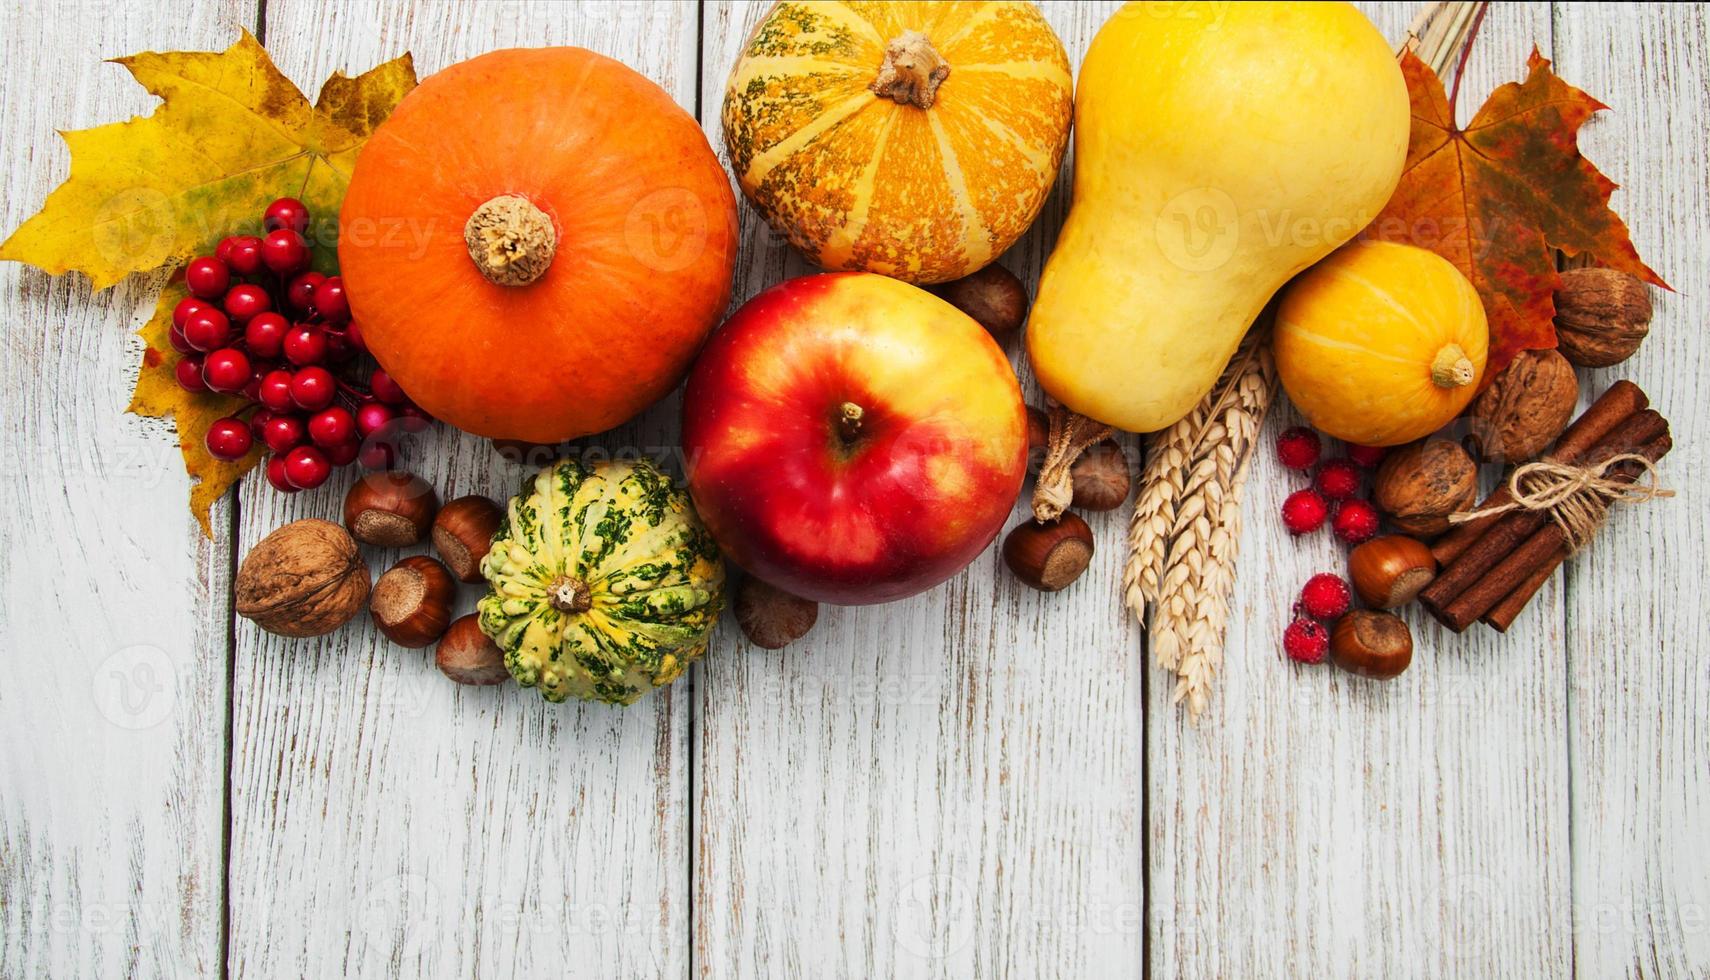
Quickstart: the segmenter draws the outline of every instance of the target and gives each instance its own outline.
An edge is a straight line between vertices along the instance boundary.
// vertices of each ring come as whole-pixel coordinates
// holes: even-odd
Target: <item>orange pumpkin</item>
[[[1028,228],[1043,207],[1065,150],[1072,113],[1072,74],[1061,42],[1033,4],[1022,2],[786,2],[777,3],[757,27],[728,80],[723,110],[725,140],[742,189],[775,228],[823,268],[877,272],[916,283],[942,282],[971,274],[997,258]]]
[[[339,260],[353,312],[369,350],[411,398],[432,414],[464,430],[492,437],[553,443],[619,425],[675,387],[727,305],[737,246],[735,195],[697,123],[660,87],[617,61],[575,47],[501,50],[446,68],[410,92],[358,156],[340,215]]]

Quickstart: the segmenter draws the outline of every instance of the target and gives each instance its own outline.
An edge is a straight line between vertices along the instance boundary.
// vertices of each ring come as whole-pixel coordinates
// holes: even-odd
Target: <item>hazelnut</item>
[[[432,538],[434,549],[455,577],[464,582],[473,583],[482,581],[481,564],[504,516],[503,510],[491,499],[478,495],[467,495],[448,502],[433,521]]]
[[[1374,501],[1389,517],[1392,524],[1404,533],[1417,536],[1434,536],[1449,529],[1448,516],[1471,506],[1476,501],[1477,487],[1476,467],[1469,455],[1457,443],[1436,439],[1411,444],[1389,454],[1375,476]]]
[[[749,575],[738,590],[734,605],[736,619],[745,636],[757,646],[766,649],[779,649],[800,638],[812,629],[817,620],[818,603],[796,596]]]
[[[933,289],[937,294],[980,324],[996,339],[1001,341],[1019,330],[1025,319],[1029,302],[1025,288],[1019,278],[1000,265],[994,263],[968,276],[938,285]]]
[[[1391,679],[1403,673],[1410,664],[1413,650],[1411,634],[1405,622],[1389,613],[1355,609],[1338,620],[1332,630],[1330,642],[1330,659],[1341,669],[1360,676],[1383,680]]]
[[[235,611],[268,632],[286,637],[305,637],[326,634],[352,619],[370,594],[370,575],[351,536],[339,525],[315,518],[290,523],[268,534],[246,555],[234,582]]]
[[[1588,367],[1604,367],[1620,363],[1632,355],[1647,336],[1652,313],[1651,299],[1646,284],[1628,273],[1606,268],[1582,268],[1564,271],[1561,275],[1561,285],[1555,295],[1555,325],[1559,351],[1571,363]]]
[[[1066,511],[1055,521],[1047,523],[1031,520],[1017,526],[1007,536],[1002,547],[1003,560],[1019,580],[1032,588],[1050,592],[1058,591],[1073,583],[1086,570],[1095,551],[1091,529],[1081,517]]]
[[[1126,453],[1114,440],[1106,439],[1088,448],[1072,465],[1070,474],[1073,488],[1072,506],[1086,511],[1101,512],[1118,508],[1127,500],[1132,488],[1133,480]]]
[[[401,471],[370,472],[357,480],[346,494],[343,509],[344,524],[356,541],[381,547],[402,548],[421,542],[432,524],[439,502],[434,488],[419,477]]]
[[[484,686],[498,684],[510,679],[503,652],[480,628],[478,615],[470,614],[461,617],[452,623],[438,643],[436,650],[436,665],[450,679],[459,684]]]
[[[1437,563],[1429,547],[1415,539],[1401,535],[1389,535],[1372,539],[1357,546],[1350,553],[1349,570],[1354,589],[1366,605],[1383,609],[1396,608],[1409,602],[1436,577]]]
[[[448,629],[457,586],[446,567],[432,558],[418,555],[404,558],[380,576],[374,585],[369,604],[371,616],[382,633],[397,644],[411,648],[425,647],[439,639]]]
[[[1574,368],[1565,357],[1553,350],[1522,351],[1470,405],[1469,448],[1486,462],[1522,463],[1536,458],[1555,441],[1573,417],[1579,393]]]

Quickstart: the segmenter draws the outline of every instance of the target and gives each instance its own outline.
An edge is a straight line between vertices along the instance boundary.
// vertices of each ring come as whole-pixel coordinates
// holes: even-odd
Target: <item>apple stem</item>
[[[864,411],[862,406],[853,402],[845,401],[840,405],[838,422],[839,434],[845,443],[852,443],[860,436]]]

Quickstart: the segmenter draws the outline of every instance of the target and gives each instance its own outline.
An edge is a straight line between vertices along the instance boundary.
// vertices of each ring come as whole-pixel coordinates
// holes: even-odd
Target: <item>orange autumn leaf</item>
[[[1622,221],[1607,205],[1615,185],[1578,152],[1577,133],[1593,113],[1608,107],[1560,79],[1534,49],[1525,81],[1498,86],[1465,129],[1455,127],[1453,111],[1438,76],[1409,50],[1400,61],[1410,92],[1412,128],[1405,170],[1393,198],[1365,234],[1378,239],[1411,243],[1442,254],[1468,276],[1483,300],[1492,332],[1485,382],[1495,377],[1521,350],[1555,348],[1553,293],[1560,283],[1553,249],[1571,256],[1584,254],[1664,289],[1668,285],[1639,258]]]

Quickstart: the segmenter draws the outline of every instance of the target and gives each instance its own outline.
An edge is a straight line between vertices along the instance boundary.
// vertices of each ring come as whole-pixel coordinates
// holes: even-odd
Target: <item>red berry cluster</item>
[[[1293,427],[1279,435],[1277,448],[1279,460],[1286,468],[1306,472],[1315,470],[1312,487],[1296,491],[1286,498],[1281,509],[1284,523],[1291,534],[1300,535],[1318,530],[1329,519],[1336,535],[1349,544],[1358,544],[1376,535],[1380,516],[1374,506],[1360,496],[1365,471],[1379,464],[1387,450],[1377,447],[1348,445],[1348,456],[1320,462],[1322,443],[1319,434],[1305,427]]]
[[[1350,587],[1343,578],[1327,572],[1311,577],[1303,588],[1294,610],[1295,618],[1285,630],[1283,642],[1286,655],[1298,663],[1315,664],[1322,662],[1329,654],[1329,631],[1324,622],[1333,622],[1349,611],[1352,599]]]
[[[429,419],[382,369],[362,369],[366,384],[340,379],[329,368],[348,364],[366,351],[358,325],[353,322],[342,279],[310,270],[311,253],[304,236],[311,216],[302,201],[282,197],[268,206],[263,217],[264,236],[234,235],[220,241],[213,256],[196,257],[184,271],[190,295],[175,307],[168,339],[180,356],[175,366],[177,381],[186,391],[241,395],[252,404],[211,424],[204,441],[211,456],[227,461],[244,457],[258,440],[267,447],[266,477],[277,490],[289,493],[322,485],[335,467],[357,462],[370,469],[390,469],[396,459],[395,432],[423,425]]]

